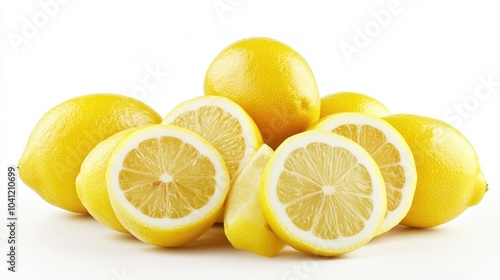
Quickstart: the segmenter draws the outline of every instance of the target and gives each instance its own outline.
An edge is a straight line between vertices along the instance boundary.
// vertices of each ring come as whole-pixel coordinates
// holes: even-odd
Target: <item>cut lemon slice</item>
[[[182,127],[193,131],[207,140],[219,151],[225,161],[231,178],[234,176],[263,143],[261,135],[256,125],[249,115],[237,104],[229,99],[224,97],[214,96],[202,96],[181,103],[174,108],[164,119],[161,123]]]
[[[226,164],[231,179],[239,172],[242,167],[263,143],[262,137],[257,126],[251,118],[239,105],[227,98],[218,96],[202,96],[181,103],[174,108],[164,119],[161,123],[182,127],[193,131],[207,140],[217,149],[222,156]],[[221,212],[217,222],[223,222],[223,212]]]
[[[140,240],[154,245],[170,247],[183,245],[197,238],[211,227],[222,207],[229,188],[229,177],[227,169],[222,158],[215,148],[203,138],[188,130],[174,126],[152,125],[133,132],[118,144],[111,157],[106,174],[107,185],[111,204],[119,220],[126,229]]]
[[[261,177],[266,164],[274,151],[267,145],[263,144],[256,153],[243,168],[241,172],[232,183],[231,189],[226,199],[224,217],[224,231],[229,241],[235,248],[245,250],[269,257],[277,255],[284,247],[285,243],[277,237],[267,223],[261,210],[259,192]]]
[[[414,159],[411,150],[402,136],[390,124],[383,120],[363,113],[341,113],[332,115],[321,120],[311,128],[333,132],[351,139],[361,145],[376,161],[385,181],[387,197],[387,214],[380,229],[379,234],[386,232],[398,224],[407,214],[411,206],[415,191],[417,176]]]
[[[301,251],[317,255],[332,256],[349,252],[358,248],[368,242],[376,233],[384,218],[386,210],[386,195],[383,179],[375,162],[363,148],[351,140],[330,132],[318,131],[308,131],[288,138],[274,153],[267,164],[263,176],[260,190],[262,209],[267,220],[274,232],[289,245]]]

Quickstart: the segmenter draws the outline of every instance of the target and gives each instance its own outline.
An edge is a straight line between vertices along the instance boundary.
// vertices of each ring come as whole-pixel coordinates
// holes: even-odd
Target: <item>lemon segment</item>
[[[260,206],[259,190],[261,177],[266,164],[273,152],[273,151],[268,145],[264,144],[248,162],[237,177],[233,182],[225,204],[224,221],[224,231],[229,241],[235,248],[245,250],[269,257],[277,255],[286,244],[276,236],[266,221]]]
[[[301,251],[315,255],[332,256],[350,252],[367,243],[378,231],[386,213],[386,193],[382,176],[375,162],[365,150],[353,141],[330,132],[318,131],[308,131],[289,138],[281,145],[271,157],[265,168],[260,190],[262,209],[266,218],[274,232],[289,245]]]
[[[377,164],[383,176],[386,188],[387,198],[387,214],[379,231],[379,234],[386,232],[401,222],[410,209],[414,196],[417,180],[417,174],[413,155],[407,143],[400,133],[384,120],[364,113],[339,113],[323,118],[311,128],[316,129],[330,131],[348,138],[354,141],[364,148],[373,158]]]
[[[173,247],[182,245],[195,239],[205,232],[215,221],[229,189],[229,174],[222,158],[215,148],[203,138],[188,130],[174,126],[154,125],[136,131],[123,140],[114,151],[107,168],[107,183],[111,204],[119,220],[127,230],[144,242],[159,246]]]

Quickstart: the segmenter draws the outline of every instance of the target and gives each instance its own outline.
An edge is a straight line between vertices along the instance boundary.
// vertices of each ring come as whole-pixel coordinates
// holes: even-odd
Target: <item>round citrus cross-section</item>
[[[234,176],[263,143],[260,133],[255,123],[250,117],[239,105],[224,97],[214,96],[202,96],[180,103],[163,119],[162,124],[179,126],[191,130],[204,138],[214,146],[220,153],[225,161],[231,178]]]
[[[387,214],[380,229],[379,234],[386,232],[401,222],[410,209],[414,196],[417,180],[417,174],[413,155],[407,143],[400,133],[384,120],[364,113],[339,113],[324,118],[312,128],[321,130],[330,131],[348,138],[354,141],[363,147],[373,158],[377,164],[383,176],[386,187],[387,199]]]
[[[153,125],[134,132],[121,142],[113,153],[107,169],[107,183],[111,204],[119,220],[128,231],[144,242],[159,246],[173,247],[182,245],[195,239],[205,232],[215,221],[222,207],[229,188],[229,177],[227,169],[221,156],[213,146],[200,136],[188,130],[173,126]]]
[[[265,169],[260,189],[262,209],[266,218],[274,232],[289,245],[301,251],[315,255],[332,256],[353,251],[368,242],[378,231],[386,212],[386,194],[382,176],[375,162],[363,148],[351,140],[330,132],[318,131],[308,131],[289,138],[281,145],[271,157]]]

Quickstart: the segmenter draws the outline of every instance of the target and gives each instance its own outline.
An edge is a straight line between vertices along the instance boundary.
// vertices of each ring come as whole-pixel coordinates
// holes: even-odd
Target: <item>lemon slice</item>
[[[221,154],[227,166],[231,179],[263,143],[262,138],[257,126],[251,118],[239,105],[227,98],[216,96],[202,96],[184,102],[179,104],[165,117],[162,123],[186,128],[198,134],[210,142]]]
[[[112,155],[106,171],[107,186],[111,204],[119,220],[126,229],[136,237],[144,242],[159,246],[173,247],[182,245],[195,239],[208,230],[215,221],[222,207],[229,188],[229,177],[227,169],[221,156],[213,146],[201,137],[188,130],[174,126],[152,125],[133,132],[118,144]]]
[[[315,255],[332,256],[350,252],[367,243],[376,233],[384,218],[386,211],[386,196],[384,182],[376,163],[363,148],[351,140],[330,132],[318,131],[308,131],[288,138],[271,157],[265,168],[260,188],[261,206],[267,221],[276,234],[289,245],[301,251]]]
[[[407,214],[411,206],[415,191],[417,178],[415,163],[411,150],[400,133],[384,120],[362,113],[338,113],[325,118],[319,121],[313,128],[333,132],[351,139],[361,145],[376,161],[385,181],[387,197],[387,214],[380,229],[379,234],[386,232],[398,224]]]
[[[224,217],[224,231],[229,241],[235,248],[245,250],[269,257],[277,255],[286,244],[276,236],[266,221],[262,212],[260,204],[259,190],[261,177],[266,164],[273,152],[269,145],[263,144],[256,153],[243,168],[241,172],[232,183],[231,189],[226,199]]]
[[[207,140],[219,151],[223,158],[227,167],[231,180],[240,171],[242,167],[263,143],[262,137],[257,126],[250,116],[236,103],[227,98],[218,96],[202,96],[180,103],[163,119],[162,124],[168,124],[186,128],[193,131]],[[218,224],[223,222],[223,209],[217,220]]]

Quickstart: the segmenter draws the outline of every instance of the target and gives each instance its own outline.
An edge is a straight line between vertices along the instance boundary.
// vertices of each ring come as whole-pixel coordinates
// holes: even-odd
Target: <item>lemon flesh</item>
[[[373,117],[364,113],[339,113],[324,118],[312,127],[315,129],[330,131],[348,138],[354,141],[364,148],[373,158],[377,164],[380,170],[385,182],[387,196],[387,215],[380,229],[379,234],[386,232],[401,222],[409,210],[414,196],[417,180],[417,174],[413,155],[408,145],[404,139],[390,124],[379,118]]]
[[[107,180],[111,203],[122,225],[139,239],[150,244],[169,247],[182,245],[195,239],[205,232],[214,222],[222,206],[229,187],[229,176],[221,155],[204,139],[190,131],[179,127],[156,125],[136,131],[120,143],[114,152],[107,171]]]
[[[203,137],[215,147],[220,153],[225,161],[231,178],[234,176],[263,143],[259,130],[248,114],[238,105],[227,98],[214,96],[205,96],[192,99],[184,102],[175,107],[164,119],[162,123],[182,127],[193,131]]]
[[[261,201],[264,214],[274,232],[289,245],[301,251],[317,255],[332,256],[349,252],[358,248],[368,242],[378,231],[386,212],[386,194],[382,176],[375,162],[363,148],[347,138],[327,132],[319,131],[308,131],[289,138],[277,149],[266,166],[261,187]]]
[[[162,123],[182,127],[191,130],[204,138],[214,146],[219,152],[223,158],[228,169],[230,178],[234,177],[263,143],[262,137],[256,125],[252,119],[239,105],[224,97],[214,96],[202,96],[181,103],[174,108],[164,119]],[[223,223],[223,211],[216,222]]]

